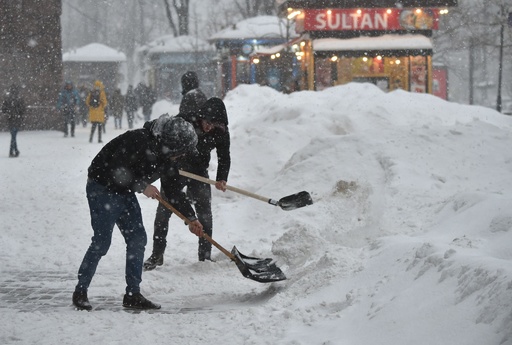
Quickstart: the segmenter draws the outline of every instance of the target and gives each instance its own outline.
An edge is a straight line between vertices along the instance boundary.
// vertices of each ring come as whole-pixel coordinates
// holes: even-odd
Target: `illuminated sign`
[[[329,10],[309,9],[305,10],[304,27],[306,31],[392,31],[405,30],[434,30],[438,29],[438,11],[433,9],[335,9]]]

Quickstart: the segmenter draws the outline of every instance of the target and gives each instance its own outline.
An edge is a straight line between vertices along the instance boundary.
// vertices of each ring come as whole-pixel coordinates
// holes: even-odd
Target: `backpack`
[[[89,105],[94,108],[98,108],[100,105],[100,90],[95,89],[91,91],[89,101]]]

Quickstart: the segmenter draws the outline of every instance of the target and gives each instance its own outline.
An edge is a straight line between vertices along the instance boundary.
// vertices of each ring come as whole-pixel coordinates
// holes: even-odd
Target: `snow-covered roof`
[[[212,35],[209,40],[236,39],[265,38],[280,37],[286,37],[286,21],[276,16],[259,16],[257,17],[249,18],[241,21]],[[290,37],[294,37],[297,36],[293,28],[289,28]]]
[[[401,50],[406,49],[410,50],[433,49],[432,41],[429,38],[422,35],[382,35],[384,36],[372,37],[360,37],[348,39],[325,38],[313,40],[313,49],[316,51],[330,51],[334,50],[345,51],[382,50]]]
[[[98,43],[92,43],[87,45],[70,51],[63,54],[63,61],[90,62],[122,62],[126,61],[126,55],[123,53],[105,45]]]
[[[211,51],[215,50],[214,46],[206,41],[193,36],[187,36],[187,35],[175,37],[171,35],[167,35],[158,38],[144,46],[139,50],[146,51],[151,54],[153,53],[174,52],[182,52]]]
[[[303,37],[298,37],[294,39],[289,41],[289,42],[273,46],[267,47],[269,46],[265,46],[257,47],[251,55],[270,55],[275,54],[282,51],[283,50],[287,47],[291,46],[296,43],[300,41]]]

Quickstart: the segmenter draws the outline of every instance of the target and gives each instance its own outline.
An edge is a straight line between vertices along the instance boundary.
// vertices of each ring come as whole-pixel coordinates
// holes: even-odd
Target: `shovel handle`
[[[160,196],[156,196],[155,198],[167,208],[175,214],[181,219],[188,225],[192,222],[191,221]],[[214,240],[207,234],[203,232],[202,237],[208,241],[227,256],[232,260],[236,262],[236,257]]]
[[[235,187],[226,184],[226,189],[246,196],[254,198],[258,200],[266,202],[272,205],[276,206],[278,205],[278,201],[258,195],[248,191]],[[181,170],[179,170],[179,174],[186,177],[208,184],[215,185],[217,182],[202,176]]]

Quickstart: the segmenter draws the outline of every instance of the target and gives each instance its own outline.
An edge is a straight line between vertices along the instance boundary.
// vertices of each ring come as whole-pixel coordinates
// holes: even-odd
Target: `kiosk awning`
[[[368,36],[347,39],[329,38],[313,39],[313,49],[316,54],[326,54],[335,53],[339,55],[350,56],[355,56],[370,52],[379,53],[383,55],[395,55],[399,54],[410,55],[432,55],[433,46],[430,38],[422,35],[385,35],[374,37],[366,37]]]

